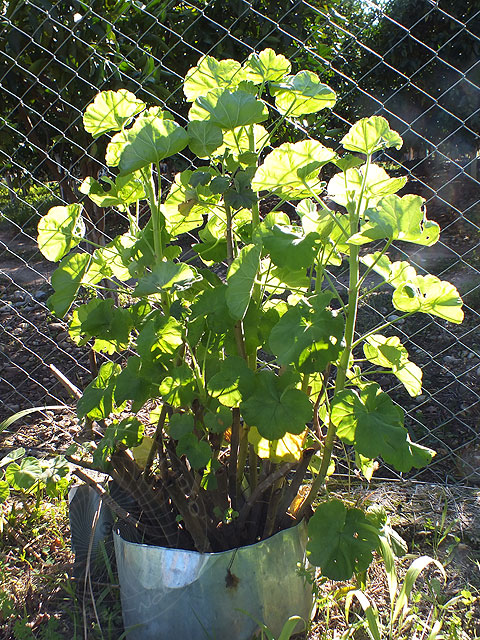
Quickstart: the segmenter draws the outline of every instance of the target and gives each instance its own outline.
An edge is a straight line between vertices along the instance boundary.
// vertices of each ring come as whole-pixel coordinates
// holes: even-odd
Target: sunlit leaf
[[[327,189],[329,197],[338,204],[346,206],[350,203],[356,203],[360,194],[366,165],[348,169],[345,174],[343,172],[337,174],[329,181]],[[365,185],[364,196],[365,206],[373,206],[383,197],[397,192],[406,184],[407,177],[390,178],[385,170],[377,165],[371,164],[369,167]]]
[[[391,129],[387,120],[380,116],[372,116],[358,121],[352,126],[347,134],[342,138],[341,142],[345,149],[355,152],[370,154],[383,149],[393,147],[397,149],[401,148],[403,141],[399,134]]]
[[[169,368],[170,375],[166,376],[162,381],[160,385],[160,393],[164,401],[174,407],[186,407],[190,406],[194,399],[196,390],[196,385],[192,370],[185,362],[179,366]]]
[[[239,127],[259,123],[267,119],[268,115],[268,109],[264,103],[257,99],[251,94],[241,90],[237,90],[233,92],[226,90],[213,90],[205,96],[197,98],[189,113],[189,120],[208,120],[213,124],[227,130],[232,130]]]
[[[98,181],[91,177],[87,177],[79,187],[79,191],[89,196],[90,200],[100,207],[115,207],[122,211],[126,211],[129,205],[136,202],[145,196],[143,185],[138,172],[122,176],[118,176],[114,181],[104,176],[103,181],[109,184],[110,188],[107,191]]]
[[[422,369],[408,359],[408,352],[397,336],[385,337],[379,334],[373,334],[368,337],[363,347],[365,356],[372,363],[385,368],[391,368],[393,373],[403,384],[411,396],[417,396],[421,393],[422,385]]]
[[[438,223],[426,219],[423,209],[424,198],[414,195],[406,195],[400,198],[394,194],[381,199],[374,208],[365,211],[368,222],[361,226],[361,230],[349,239],[349,243],[358,245],[384,238],[404,241],[426,246],[431,246],[438,241],[440,230]]]
[[[250,54],[244,67],[246,71],[246,76],[249,81],[259,84],[269,81],[280,81],[291,72],[291,63],[286,57],[280,54],[276,54],[273,49],[267,48],[259,53],[255,53]]]
[[[256,152],[265,146],[269,139],[269,133],[261,124],[255,124],[252,126],[246,126],[238,127],[230,131],[225,131],[223,135],[223,144],[216,150],[214,155],[217,156],[223,155],[228,148],[234,160],[241,163],[249,153],[253,152],[252,160],[254,158],[256,163]],[[249,164],[249,162],[243,162],[243,164]],[[251,141],[254,143],[251,148]]]
[[[10,490],[8,482],[4,480],[0,480],[0,504],[4,503],[9,498],[10,494]]]
[[[143,425],[137,418],[132,416],[124,419],[120,422],[114,421],[108,426],[103,437],[98,444],[93,454],[93,463],[102,469],[106,469],[110,458],[120,444],[127,448],[137,447],[142,441],[144,429]]]
[[[297,117],[308,114],[315,113],[325,108],[329,108],[333,107],[336,101],[336,94],[331,88],[321,82],[316,74],[310,71],[303,70],[295,75],[287,76],[284,80],[271,86],[271,91],[275,98],[275,103],[279,112],[290,117]]]
[[[116,91],[104,91],[96,95],[94,101],[87,106],[83,118],[84,127],[86,131],[96,137],[110,131],[119,131],[137,114],[145,108],[145,104],[136,98],[134,94],[124,89]]]
[[[254,388],[254,372],[247,365],[244,359],[237,356],[230,356],[221,362],[219,371],[211,377],[207,384],[208,391],[211,396],[227,407],[233,407],[238,406],[244,396],[245,398],[252,393]]]
[[[397,287],[406,282],[410,281],[416,277],[416,269],[412,267],[408,261],[397,261],[392,263],[387,255],[381,255],[379,251],[374,253],[365,255],[360,257],[361,262],[375,271],[388,283],[395,287]]]
[[[346,508],[340,500],[330,500],[319,505],[310,519],[308,525],[308,534],[307,555],[310,563],[321,568],[323,575],[333,580],[349,580],[354,573],[358,573],[367,569],[372,560],[372,554],[378,543],[378,536],[369,524],[364,512],[356,508]]]
[[[318,236],[315,232],[309,233],[305,236],[289,227],[275,225],[266,231],[261,231],[261,238],[263,245],[270,255],[271,260],[276,266],[284,269],[288,272],[290,270],[295,271],[309,267],[313,264],[318,250]]]
[[[407,312],[419,312],[432,314],[455,323],[462,323],[464,316],[462,306],[463,302],[455,286],[432,275],[418,276],[402,284],[395,289],[392,300],[394,307],[399,310]]]
[[[146,166],[160,161],[183,150],[188,143],[189,138],[187,132],[169,117],[165,117],[165,113],[156,109],[151,109],[137,118],[131,128],[123,131],[113,137],[110,145],[119,145],[117,156],[120,175],[130,174]],[[114,166],[111,161],[109,166]]]
[[[190,69],[186,74],[183,87],[187,101],[192,102],[198,97],[207,95],[212,89],[223,88],[228,88],[232,89],[242,81],[246,76],[242,68],[240,63],[232,59],[225,59],[220,61],[211,56],[205,56],[199,60],[196,66]]]
[[[267,459],[276,464],[284,462],[298,462],[302,457],[304,444],[307,434],[307,430],[297,435],[288,433],[282,438],[277,440],[270,440],[263,438],[255,427],[250,427],[248,434],[248,442],[252,445],[257,456],[263,459]]]
[[[57,206],[50,209],[46,215],[41,218],[38,224],[38,235],[37,240],[39,249],[46,259],[56,262],[62,258],[72,249],[79,244],[85,234],[85,225],[82,216],[82,210],[83,208],[81,204],[71,204],[67,206]]]
[[[318,177],[320,168],[332,160],[335,156],[335,152],[314,140],[309,139],[295,143],[284,143],[267,155],[263,163],[257,170],[252,181],[252,190],[257,191],[268,191],[286,199],[291,198],[296,199],[305,198],[311,196],[312,192],[317,193],[324,187]]]

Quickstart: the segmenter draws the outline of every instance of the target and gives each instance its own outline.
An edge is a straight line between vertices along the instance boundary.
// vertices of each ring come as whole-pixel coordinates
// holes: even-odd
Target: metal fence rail
[[[226,4],[213,0],[135,2],[6,0],[0,10],[0,294],[0,420],[21,409],[46,404],[72,405],[67,393],[49,366],[53,364],[81,389],[91,379],[89,353],[70,344],[64,323],[49,316],[46,304],[52,267],[37,250],[35,240],[37,219],[56,203],[77,201],[81,179],[101,171],[93,141],[83,132],[81,114],[98,90],[126,87],[146,101],[166,105],[181,123],[185,118],[179,81],[203,53],[244,60],[251,51],[269,46],[290,57],[294,66],[311,68],[338,92],[339,101],[325,121],[304,121],[305,133],[339,139],[348,124],[365,115],[383,114],[405,140],[403,150],[377,158],[394,173],[409,173],[409,191],[425,197],[429,216],[441,223],[443,237],[434,249],[415,249],[407,255],[419,271],[427,270],[456,284],[465,302],[465,324],[456,327],[431,317],[413,318],[398,326],[402,340],[416,362],[424,366],[425,388],[423,395],[412,400],[398,390],[398,400],[407,411],[407,425],[418,440],[436,448],[438,454],[428,471],[418,472],[413,478],[463,483],[480,483],[480,339],[478,330],[480,301],[480,149],[480,12],[473,1],[409,0],[331,0],[303,1],[235,0]],[[393,313],[386,296],[381,292],[367,300],[367,319],[374,325]],[[108,237],[112,213],[90,210],[94,229]],[[44,411],[38,437],[31,446],[59,445],[46,436],[52,415]],[[167,177],[190,164],[189,158],[180,155],[175,165],[166,165]],[[66,433],[74,427],[72,411],[57,420]]]

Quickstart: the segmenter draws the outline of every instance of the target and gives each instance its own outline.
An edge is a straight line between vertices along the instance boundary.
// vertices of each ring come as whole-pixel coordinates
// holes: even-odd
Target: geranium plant
[[[69,334],[79,346],[89,344],[106,359],[78,402],[78,418],[99,424],[100,435],[76,458],[81,466],[97,468],[109,474],[132,499],[129,517],[144,542],[213,552],[249,544],[309,517],[309,557],[327,576],[340,580],[366,568],[378,543],[379,520],[338,500],[321,499],[312,516],[314,503],[334,470],[336,442],[347,444],[359,472],[370,479],[378,457],[402,473],[428,464],[435,452],[410,441],[402,409],[371,379],[378,367],[397,377],[411,396],[420,394],[422,374],[390,327],[394,319],[360,334],[356,330],[357,314],[372,289],[386,283],[393,288],[393,305],[402,318],[419,311],[457,323],[462,321],[461,299],[454,286],[431,275],[419,275],[407,261],[391,262],[386,253],[395,241],[431,246],[439,239],[439,225],[426,219],[423,199],[415,195],[395,195],[407,183],[404,177],[392,177],[372,159],[375,153],[403,143],[384,118],[376,116],[360,120],[343,136],[341,153],[302,133],[307,117],[334,106],[336,94],[308,69],[292,75],[290,61],[268,48],[243,63],[206,57],[187,73],[183,87],[190,108],[185,128],[159,106],[147,106],[126,90],[100,92],[84,112],[84,125],[94,138],[109,135],[105,158],[108,174],[85,179],[79,190],[100,207],[117,208],[127,217],[128,229],[104,246],[94,245],[85,234],[81,203],[51,209],[39,223],[38,246],[47,259],[61,262],[51,278],[54,291],[48,306],[59,317],[70,314]],[[162,178],[160,164],[183,151],[193,167],[178,173],[171,184]],[[276,145],[276,133],[289,124],[300,140]],[[335,268],[346,265],[350,276],[346,286],[335,279]],[[143,224],[140,203],[148,204],[149,215]]]

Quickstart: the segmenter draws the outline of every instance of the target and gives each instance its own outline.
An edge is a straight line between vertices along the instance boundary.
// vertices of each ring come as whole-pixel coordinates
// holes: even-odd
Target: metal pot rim
[[[123,544],[130,545],[137,547],[154,548],[166,551],[173,551],[177,553],[183,553],[189,555],[200,555],[206,557],[221,557],[222,555],[231,554],[240,550],[254,547],[265,543],[277,537],[285,535],[289,532],[292,533],[300,528],[306,528],[306,521],[301,519],[300,523],[286,529],[280,531],[267,538],[248,545],[237,547],[223,551],[217,552],[206,552],[202,553],[194,550],[189,550],[172,547],[165,547],[143,543],[139,543],[126,540],[125,539],[120,532],[118,523],[112,528],[112,534],[122,540]]]

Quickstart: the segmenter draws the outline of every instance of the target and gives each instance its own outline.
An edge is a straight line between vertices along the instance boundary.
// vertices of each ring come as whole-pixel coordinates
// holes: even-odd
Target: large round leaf
[[[305,429],[305,425],[312,419],[313,408],[307,396],[301,390],[291,387],[292,379],[287,373],[280,377],[271,371],[258,371],[255,378],[256,386],[254,392],[245,400],[241,404],[240,409],[246,423],[250,426],[255,426],[262,437],[271,440],[281,439],[287,433],[300,434]]]
[[[207,384],[208,393],[223,405],[227,407],[233,407],[238,406],[243,397],[247,397],[254,391],[254,372],[247,365],[245,360],[238,356],[230,356],[220,363],[220,370],[211,377]]]
[[[40,463],[35,457],[28,456],[21,460],[20,463],[12,463],[6,468],[5,475],[5,479],[9,485],[18,490],[29,490],[34,486],[36,482],[40,480],[42,473],[42,468]]]
[[[220,61],[211,56],[205,56],[199,60],[196,66],[190,69],[186,74],[183,87],[187,101],[192,102],[197,98],[208,94],[212,89],[223,88],[233,88],[245,79],[245,72],[243,71],[240,63],[232,59],[225,59]]]
[[[347,509],[340,500],[330,500],[319,505],[316,509],[308,524],[308,534],[307,555],[309,560],[312,564],[321,568],[322,574],[333,580],[349,580],[352,575],[366,570],[372,560],[372,553],[378,544],[378,536],[361,510],[356,508]]]
[[[146,296],[168,290],[184,290],[200,279],[195,268],[190,266],[185,263],[175,263],[172,261],[164,261],[155,265],[151,272],[139,279],[136,287],[133,293],[134,296]]]
[[[257,84],[261,84],[268,81],[273,82],[281,81],[284,77],[290,73],[291,69],[291,63],[286,57],[280,54],[276,54],[273,49],[268,48],[258,53],[252,53],[248,58],[245,67],[247,81],[248,80]]]
[[[88,105],[84,114],[83,119],[84,126],[86,131],[97,137],[109,131],[119,131],[137,114],[145,108],[145,104],[136,98],[134,94],[129,91],[121,88],[119,91],[105,91],[97,94],[93,102]]]
[[[429,462],[434,454],[432,450],[411,443],[406,429],[403,425],[403,412],[401,408],[394,404],[390,397],[382,391],[377,383],[367,384],[359,393],[349,389],[335,395],[332,401],[331,420],[337,427],[337,434],[344,441],[355,446],[357,452],[367,458],[371,459],[380,456],[388,463],[393,465],[398,471],[407,472],[413,467],[421,468]]]
[[[426,219],[423,209],[424,199],[415,195],[406,195],[402,197],[391,195],[381,199],[374,208],[365,211],[368,222],[362,226],[359,232],[350,237],[349,243],[359,245],[383,238],[404,241],[426,246],[431,246],[438,241],[440,230],[438,223]]]
[[[337,174],[329,181],[327,190],[330,198],[339,205],[346,206],[350,203],[356,203],[360,194],[364,176],[366,165],[349,169],[344,173],[342,172]],[[364,202],[365,206],[370,206],[374,205],[383,197],[397,192],[406,184],[407,177],[390,178],[385,170],[377,165],[371,164],[368,169],[365,186],[364,195]]]
[[[209,121],[197,120],[192,120],[188,125],[187,129],[189,137],[188,145],[191,151],[199,158],[205,158],[209,156],[223,144],[223,136],[221,128],[217,125]]]
[[[462,323],[464,316],[462,305],[462,300],[455,286],[432,275],[422,276],[418,275],[396,288],[393,295],[393,304],[396,309],[408,312],[419,312],[432,314],[455,323]]]
[[[143,184],[138,174],[128,174],[124,176],[120,176],[114,181],[107,177],[101,179],[111,186],[107,192],[98,181],[91,177],[87,177],[83,182],[79,188],[80,192],[86,194],[98,207],[116,207],[121,211],[126,211],[129,205],[136,202],[145,196]]]
[[[42,217],[38,224],[38,235],[37,240],[39,249],[44,256],[49,260],[55,262],[63,258],[69,251],[80,243],[85,233],[85,225],[82,216],[82,205],[78,204],[71,204],[67,206],[57,206],[50,209],[46,215]]]
[[[262,191],[268,191],[286,199],[291,198],[297,199],[309,197],[312,192],[318,193],[324,188],[318,177],[319,169],[335,158],[335,151],[323,146],[320,142],[309,139],[296,143],[284,143],[267,155],[263,163],[257,170],[252,180],[252,189],[257,192]]]
[[[390,129],[388,121],[384,118],[380,116],[372,116],[358,121],[352,126],[347,134],[342,138],[341,142],[345,149],[356,152],[367,154],[371,154],[382,149],[392,147],[400,149],[403,143],[402,139],[398,133]]]
[[[276,356],[279,363],[283,365],[293,365],[300,371],[307,373],[322,372],[329,363],[336,360],[342,348],[344,325],[343,317],[325,307],[327,301],[323,295],[312,297],[308,303],[299,303],[287,311],[271,331],[269,342],[270,349]]]
[[[297,117],[308,114],[315,113],[325,108],[329,108],[333,107],[336,101],[336,94],[331,88],[321,82],[316,74],[310,71],[305,70],[291,76],[287,76],[283,82],[272,85],[271,91],[275,98],[275,103],[278,110],[281,114],[285,114],[291,117]]]
[[[237,90],[233,92],[217,89],[210,92],[205,96],[197,98],[189,113],[189,120],[208,120],[213,124],[218,126],[226,130],[232,130],[238,127],[249,125],[262,122],[268,118],[268,109],[264,103],[257,99],[251,94],[241,90]]]
[[[183,150],[188,143],[189,137],[186,131],[162,112],[157,109],[151,109],[137,118],[132,127],[117,134],[113,137],[109,147],[118,141],[122,144],[118,150],[118,164],[120,175],[126,175],[153,163],[158,162]]]
[[[366,342],[363,347],[365,356],[372,363],[385,368],[391,368],[393,373],[403,384],[411,396],[417,396],[421,393],[422,385],[422,369],[408,359],[408,352],[397,336],[385,337],[379,334],[373,334],[367,338]]]

